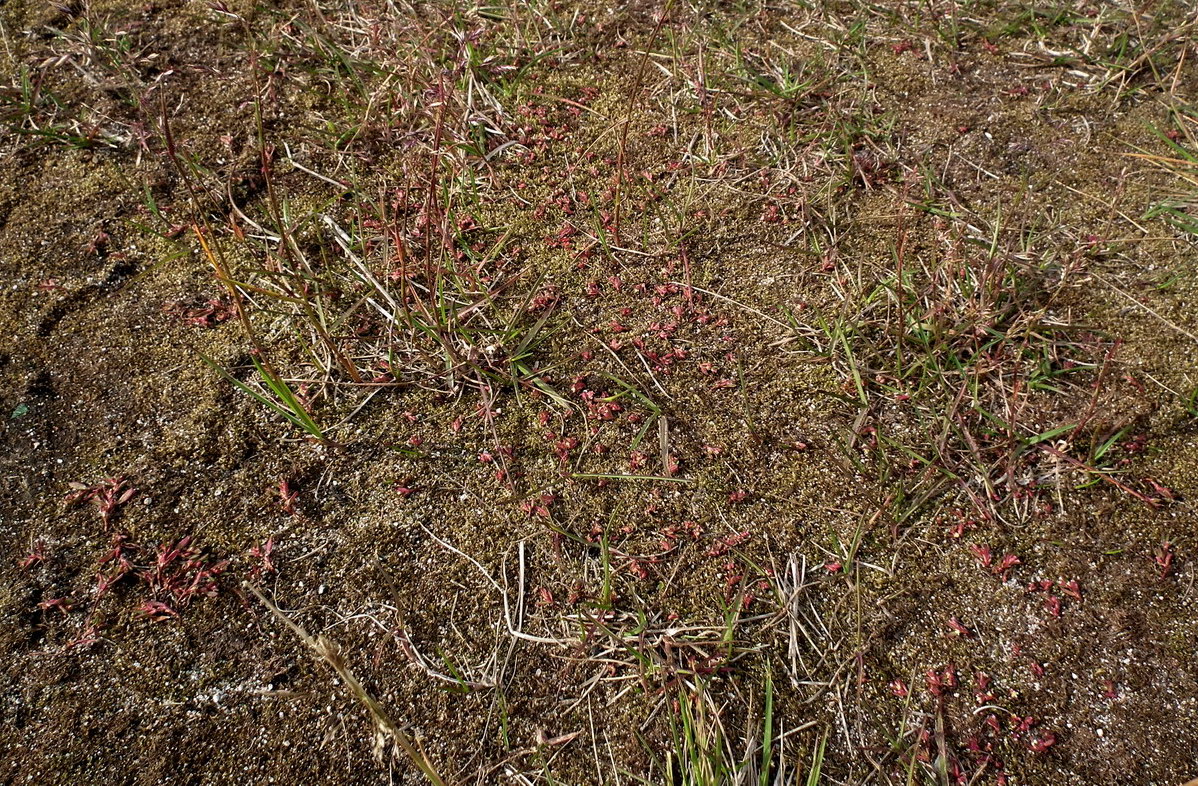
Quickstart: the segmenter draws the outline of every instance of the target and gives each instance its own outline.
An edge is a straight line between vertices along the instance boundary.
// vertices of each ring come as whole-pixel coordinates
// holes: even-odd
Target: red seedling
[[[520,504],[521,511],[530,516],[549,517],[550,513],[549,508],[556,500],[556,496],[552,494],[547,493],[539,495],[539,497],[523,500]]]
[[[977,558],[981,566],[985,569],[990,569],[993,562],[993,556],[990,548],[984,545],[970,544],[970,548]]]
[[[52,598],[41,601],[38,605],[38,608],[44,611],[55,609],[62,613],[65,617],[70,612],[73,607],[73,603],[67,598],[61,597],[59,598]]]
[[[129,572],[118,569],[107,575],[99,571],[96,575],[96,581],[94,595],[97,600],[107,594],[116,583]]]
[[[980,705],[994,701],[994,694],[988,690],[991,683],[991,678],[985,672],[977,672],[975,676],[975,696],[976,702]]]
[[[1034,752],[1041,753],[1046,751],[1056,743],[1056,735],[1049,731],[1045,731],[1028,741],[1028,748]]]
[[[19,559],[18,564],[23,569],[30,569],[33,565],[45,562],[44,545],[40,540],[33,545],[29,554]]]
[[[1162,579],[1166,578],[1172,570],[1174,560],[1173,545],[1170,541],[1166,539],[1161,542],[1154,555],[1154,561],[1159,570],[1159,577]]]
[[[959,539],[964,535],[966,531],[977,527],[977,522],[962,515],[960,511],[957,511],[958,520],[950,526],[948,535],[954,539]],[[989,551],[988,547],[983,546],[979,548]],[[977,548],[973,547],[977,554]]]
[[[101,565],[113,561],[122,571],[126,572],[132,569],[132,564],[124,552],[132,548],[127,542],[129,537],[123,533],[113,533],[111,541],[112,545],[109,551],[100,561]]]
[[[274,573],[276,569],[271,558],[274,546],[274,542],[273,537],[269,537],[261,546],[254,546],[249,551],[249,556],[254,559],[258,560],[258,564],[250,570],[249,575],[252,579],[268,573]]]
[[[746,530],[741,532],[732,534],[716,540],[712,547],[706,552],[707,556],[721,556],[742,543],[750,537],[750,533]]]
[[[628,571],[639,579],[644,580],[649,578],[649,573],[642,563],[642,562],[636,559],[631,559],[628,564]]]
[[[943,695],[945,689],[955,688],[958,685],[955,665],[949,664],[939,672],[934,669],[929,669],[925,674],[925,682],[926,688],[931,695],[938,697]]]
[[[579,443],[578,439],[572,436],[568,436],[556,442],[554,447],[555,453],[563,464],[567,462],[570,452],[578,447]]]
[[[164,603],[157,601],[148,600],[139,605],[138,611],[146,617],[155,621],[164,621],[179,616],[177,612],[169,606]]]
[[[85,254],[97,255],[107,247],[111,238],[107,232],[100,230],[93,237],[84,249]]]
[[[193,598],[200,596],[212,597],[218,593],[217,577],[228,567],[228,560],[212,564],[204,560],[202,552],[191,544],[191,536],[180,539],[177,543],[160,545],[154,553],[154,564],[150,567],[136,569],[137,576],[145,582],[154,595],[167,598],[178,607],[186,606]],[[154,607],[157,611],[149,616],[161,619],[162,610]]]
[[[297,514],[296,504],[299,494],[297,490],[292,489],[288,480],[284,479],[279,481],[278,488],[278,493],[280,500],[280,507],[286,513],[293,515]]]
[[[1016,566],[1021,564],[1021,560],[1014,554],[1008,553],[995,565],[991,569],[993,573],[1001,576],[1003,581],[1008,580],[1010,572]]]
[[[948,623],[948,627],[951,629],[952,633],[963,638],[969,638],[973,633],[966,627],[954,616],[949,618]]]
[[[89,622],[79,636],[66,644],[66,649],[82,648],[86,649],[92,647],[100,641],[97,629],[94,624]]]
[[[950,663],[945,666],[941,673],[941,679],[943,684],[947,687],[954,688],[958,686],[957,672],[954,664]]]
[[[1152,489],[1158,499],[1174,501],[1178,498],[1176,493],[1170,488],[1159,483],[1154,479],[1147,476],[1144,480]]]
[[[176,316],[186,325],[203,328],[212,328],[228,320],[234,316],[235,312],[231,304],[221,299],[212,298],[195,305],[190,305],[184,302],[174,302],[168,303],[163,307],[163,311],[170,315]]]
[[[136,494],[136,489],[126,486],[126,479],[122,477],[113,477],[91,486],[77,482],[72,482],[68,485],[74,490],[67,495],[67,504],[72,505],[87,501],[93,502],[97,507],[105,527],[109,526],[111,519],[118,508],[128,502]]]

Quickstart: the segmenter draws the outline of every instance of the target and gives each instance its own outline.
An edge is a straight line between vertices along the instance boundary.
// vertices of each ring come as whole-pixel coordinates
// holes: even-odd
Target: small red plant
[[[225,300],[216,298],[211,298],[198,303],[174,302],[167,303],[162,309],[167,314],[178,317],[185,325],[203,328],[212,328],[232,318],[235,313],[232,304]]]
[[[163,621],[180,616],[177,612],[169,606],[159,601],[148,600],[141,603],[138,609],[139,613],[152,620],[157,621]]]
[[[1014,567],[1022,563],[1019,557],[1014,554],[1008,553],[995,565],[991,569],[996,575],[1000,575],[1003,581],[1006,581]]]
[[[154,554],[154,564],[149,567],[136,569],[137,576],[146,583],[153,595],[171,602],[173,607],[161,601],[148,601],[153,604],[147,611],[147,615],[161,620],[164,614],[171,616],[160,607],[167,607],[173,612],[175,607],[184,607],[197,597],[214,597],[218,591],[216,579],[228,567],[228,560],[212,564],[206,561],[200,549],[193,546],[191,536],[187,536],[172,544],[168,543],[158,546]]]
[[[993,556],[990,548],[984,545],[970,544],[969,547],[977,558],[981,566],[985,569],[990,569],[993,562]]]
[[[46,558],[44,552],[44,544],[40,541],[36,541],[32,547],[30,553],[18,560],[19,566],[23,569],[28,569],[37,564],[44,563]]]
[[[48,611],[55,608],[65,616],[71,611],[74,605],[69,598],[63,597],[51,598],[42,601],[38,604],[38,608],[44,611]]]
[[[1056,735],[1049,731],[1045,731],[1028,741],[1028,746],[1031,751],[1039,753],[1045,752],[1056,743]]]
[[[941,697],[946,689],[957,687],[957,678],[955,665],[950,663],[941,670],[929,669],[925,674],[925,685],[927,690],[932,696]]]
[[[248,576],[252,579],[256,579],[265,574],[274,573],[276,569],[271,558],[274,546],[274,541],[273,537],[269,537],[261,546],[254,546],[249,551],[249,556],[259,562],[249,572]]]
[[[119,507],[127,503],[136,493],[136,489],[128,486],[125,477],[113,477],[91,486],[78,482],[69,483],[72,490],[67,496],[68,506],[90,501],[95,504],[101,516],[104,526],[108,527],[114,514]]]
[[[299,495],[298,491],[292,488],[288,480],[284,479],[279,481],[277,490],[279,498],[279,504],[281,509],[286,513],[293,515],[297,514],[296,503]]]
[[[1154,555],[1154,561],[1159,571],[1159,578],[1164,579],[1172,572],[1174,560],[1173,544],[1167,539],[1161,542]]]
[[[722,556],[732,549],[738,546],[750,537],[750,533],[747,530],[739,533],[735,533],[716,540],[712,547],[706,552],[707,556]]]

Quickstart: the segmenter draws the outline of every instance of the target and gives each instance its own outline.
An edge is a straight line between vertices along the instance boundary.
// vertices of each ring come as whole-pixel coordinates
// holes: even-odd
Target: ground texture
[[[836,2],[409,4],[387,0],[6,2],[0,9],[0,627],[0,781],[11,783],[1179,784],[1198,775],[1198,145],[1198,24],[1190,3]]]

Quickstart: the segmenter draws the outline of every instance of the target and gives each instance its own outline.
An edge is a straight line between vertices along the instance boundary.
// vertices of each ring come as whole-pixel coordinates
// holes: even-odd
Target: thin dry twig
[[[274,615],[288,627],[322,660],[333,669],[353,697],[366,707],[380,732],[391,737],[394,743],[412,762],[434,786],[447,786],[444,781],[419,745],[404,733],[390,717],[382,706],[366,689],[350,669],[335,643],[323,635],[314,637],[277,607],[253,584],[244,581],[243,586],[251,591]]]

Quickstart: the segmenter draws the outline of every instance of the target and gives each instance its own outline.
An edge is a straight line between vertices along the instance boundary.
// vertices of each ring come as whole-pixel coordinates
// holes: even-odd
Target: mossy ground
[[[1176,157],[1166,142],[1193,143],[1193,10],[1165,3],[1149,12],[1113,5],[712,4],[655,6],[549,3],[509,8],[322,3],[97,2],[54,7],[13,0],[2,6],[6,86],[0,154],[0,425],[0,645],[5,657],[3,780],[15,783],[419,782],[408,761],[375,757],[369,718],[240,583],[252,580],[310,632],[324,632],[452,783],[690,783],[669,735],[687,701],[710,709],[738,754],[753,748],[768,674],[785,751],[774,772],[797,777],[824,738],[827,783],[1178,784],[1198,774],[1198,613],[1194,598],[1198,425],[1191,393],[1198,385],[1198,256],[1194,235],[1147,213],[1186,184],[1133,152]],[[517,315],[524,292],[545,297],[547,318],[531,353],[536,385],[494,383],[493,398],[376,366],[380,386],[355,386],[308,354],[289,309],[250,295],[258,335],[337,444],[319,445],[219,377],[201,353],[251,385],[250,345],[195,239],[199,223],[247,279],[269,269],[272,191],[285,205],[298,245],[338,276],[345,265],[325,219],[378,242],[366,206],[391,205],[416,250],[433,230],[416,215],[430,181],[444,185],[458,250],[483,279],[512,282],[495,307]],[[190,536],[200,550],[186,575],[224,562],[213,595],[179,599],[152,582],[157,547]],[[66,505],[72,486],[120,476],[137,492],[104,522],[93,504]],[[364,317],[335,336],[349,354],[374,351],[380,326]],[[120,541],[135,564],[109,592],[96,590]],[[193,172],[190,187],[167,152],[163,118]],[[147,613],[146,601],[166,602],[177,615]],[[454,144],[432,144],[440,123]]]

